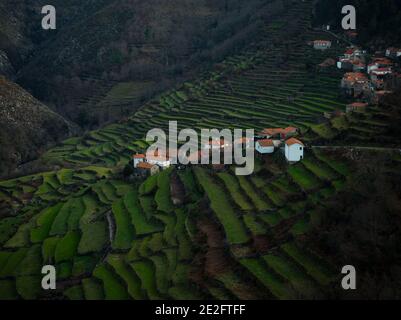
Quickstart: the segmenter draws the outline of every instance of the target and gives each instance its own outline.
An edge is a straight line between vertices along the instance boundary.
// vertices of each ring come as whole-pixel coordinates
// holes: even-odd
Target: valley
[[[318,299],[362,297],[340,290],[341,268],[352,254],[352,247],[344,249],[358,229],[348,221],[365,226],[360,220],[349,219],[346,213],[371,196],[370,190],[363,189],[368,178],[383,210],[391,216],[397,212],[401,158],[398,141],[389,134],[388,123],[394,115],[381,105],[370,106],[366,112],[344,112],[349,101],[341,95],[339,86],[344,72],[334,67],[317,67],[329,58],[335,59],[346,50],[346,44],[324,31],[312,28],[313,0],[286,1],[285,13],[261,17],[260,36],[248,42],[235,52],[203,69],[194,77],[164,88],[155,97],[143,100],[131,113],[123,107],[138,98],[141,91],[154,84],[156,78],[138,83],[117,80],[89,98],[83,98],[80,105],[120,109],[123,116],[111,124],[65,140],[43,152],[39,159],[48,170],[0,181],[0,299],[69,299],[74,300],[211,299],[224,300],[247,299]],[[168,121],[178,121],[179,128],[262,129],[292,126],[298,128],[306,146],[304,160],[290,166],[279,152],[271,156],[256,156],[255,172],[249,176],[235,176],[234,167],[193,166],[171,167],[143,180],[130,178],[125,171],[134,154],[145,152],[150,143],[144,139],[151,128],[168,129]],[[41,268],[46,263],[57,267],[57,290],[45,292],[40,288]],[[316,50],[308,43],[321,38],[333,41],[330,50]],[[328,119],[323,114],[344,111],[342,116]],[[334,237],[344,228],[349,233],[341,235],[342,243]],[[399,239],[398,233],[391,228],[385,232]],[[387,178],[384,189],[377,177]],[[350,147],[338,150],[329,146]],[[371,163],[383,164],[379,168]]]

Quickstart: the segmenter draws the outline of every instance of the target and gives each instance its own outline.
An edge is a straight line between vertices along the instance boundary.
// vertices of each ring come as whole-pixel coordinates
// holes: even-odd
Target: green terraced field
[[[259,43],[247,46],[235,55],[227,58],[214,68],[148,102],[126,120],[66,141],[46,152],[41,159],[63,169],[0,182],[0,201],[8,206],[6,216],[0,220],[0,299],[28,299],[49,297],[40,289],[40,266],[49,263],[55,264],[64,284],[57,292],[57,298],[94,300],[101,299],[275,299],[324,298],[327,287],[334,279],[328,262],[298,245],[297,240],[310,231],[310,221],[316,218],[310,208],[322,206],[326,200],[344,188],[347,174],[352,170],[347,162],[321,150],[308,151],[305,161],[292,166],[283,163],[279,165],[270,159],[257,159],[255,174],[248,177],[235,176],[233,167],[218,173],[206,166],[187,167],[183,170],[172,168],[142,181],[123,180],[121,173],[133,154],[144,152],[149,144],[144,140],[148,130],[154,128],[168,128],[168,120],[178,120],[179,128],[252,128],[256,130],[276,126],[297,126],[308,143],[334,137],[343,130],[352,130],[353,134],[367,134],[366,126],[381,126],[374,117],[363,115],[364,124],[354,125],[351,118],[318,124],[324,112],[345,108],[345,102],[339,98],[338,84],[343,74],[334,68],[317,73],[308,71],[305,65],[322,61],[343,51],[340,43],[327,52],[319,52],[307,45],[308,41],[329,35],[309,29],[312,0],[295,2],[281,17],[261,25],[263,36]],[[112,88],[103,103],[136,99],[142,88],[133,83],[123,83]],[[178,181],[183,200],[178,205],[171,200],[173,175]],[[270,245],[272,239],[277,242],[273,251]],[[295,28],[282,21],[294,21]],[[285,53],[286,65],[279,64]]]

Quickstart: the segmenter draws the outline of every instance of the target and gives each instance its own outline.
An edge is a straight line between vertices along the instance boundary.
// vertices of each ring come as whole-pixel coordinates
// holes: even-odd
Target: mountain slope
[[[20,87],[0,76],[0,174],[10,172],[22,163],[35,158],[45,147],[53,144],[61,139],[68,137],[74,130],[71,124],[45,106]]]
[[[38,31],[30,36],[38,44],[32,55],[19,72],[18,81],[24,88],[28,88],[37,98],[49,105],[54,106],[59,113],[84,127],[91,126],[114,120],[131,112],[145,100],[186,76],[194,77],[194,70],[219,60],[241,48],[243,44],[253,40],[258,27],[264,19],[283,9],[283,0],[220,1],[199,0],[147,1],[129,0],[117,1],[113,0],[97,2],[87,0],[66,4],[62,1],[53,1],[59,16],[57,32]],[[121,81],[135,93],[130,101],[115,100],[105,106],[100,102],[109,93],[121,88],[115,88]],[[36,12],[43,1],[36,1],[31,11]],[[32,13],[32,21],[39,25],[38,15]]]

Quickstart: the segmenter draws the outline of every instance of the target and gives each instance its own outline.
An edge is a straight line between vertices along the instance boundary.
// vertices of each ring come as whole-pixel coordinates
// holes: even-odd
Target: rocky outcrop
[[[0,75],[0,176],[10,174],[21,164],[36,158],[45,148],[69,136],[75,132],[75,127],[59,115],[52,111],[19,86]]]

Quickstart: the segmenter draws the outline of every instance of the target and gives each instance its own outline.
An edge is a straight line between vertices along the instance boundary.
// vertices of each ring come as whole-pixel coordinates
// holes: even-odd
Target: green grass
[[[153,264],[148,260],[139,261],[131,263],[131,266],[140,279],[142,284],[142,288],[147,294],[148,298],[154,300],[158,300],[162,298],[157,290],[155,274],[155,270]]]
[[[280,299],[292,299],[295,297],[293,291],[278,277],[273,273],[269,272],[269,271],[261,260],[253,258],[241,259],[240,263],[250,271],[270,292],[276,297]]]
[[[126,300],[131,299],[126,289],[122,283],[121,285],[120,279],[111,271],[103,264],[97,266],[93,273],[93,276],[101,280],[102,280],[106,300]]]
[[[32,243],[39,243],[44,241],[48,236],[52,225],[57,215],[62,207],[61,203],[57,205],[44,210],[39,214],[37,219],[36,220],[36,228],[32,229],[31,232],[30,238]]]
[[[125,207],[122,199],[121,199],[113,203],[112,209],[116,224],[116,232],[115,237],[112,244],[113,249],[128,249],[131,247],[131,243],[135,236],[134,229],[131,223],[130,216]]]
[[[108,240],[108,235],[107,226],[104,221],[97,221],[90,224],[86,224],[81,227],[82,235],[78,247],[78,254],[84,254],[100,252],[105,246]]]
[[[315,175],[321,179],[326,180],[332,180],[337,178],[339,176],[332,169],[325,164],[324,163],[315,161],[309,158],[310,159],[304,159],[302,162],[303,165]]]
[[[64,291],[64,295],[70,300],[83,300],[84,298],[84,292],[82,288],[83,287],[79,285],[68,288]]]
[[[241,209],[246,211],[251,210],[252,210],[253,206],[249,203],[245,194],[238,184],[238,180],[234,177],[231,175],[227,173],[219,173],[218,175],[220,179],[221,178],[229,192],[234,201]]]
[[[104,294],[102,285],[95,279],[93,278],[82,279],[82,286],[84,294],[85,300],[103,300],[104,298]]]
[[[55,260],[57,263],[65,261],[73,260],[73,259],[77,252],[77,248],[80,240],[80,236],[78,232],[74,231],[70,231],[62,238],[61,238],[56,247],[55,254]]]
[[[136,190],[132,190],[124,196],[124,204],[131,218],[131,222],[134,227],[136,235],[140,236],[157,232],[164,230],[162,226],[152,219],[148,219],[143,211],[139,202],[138,195]]]
[[[149,177],[140,185],[139,192],[141,196],[152,194],[154,192],[155,192],[158,186],[158,175],[154,175]]]
[[[271,207],[258,193],[254,188],[247,178],[244,176],[237,176],[238,180],[242,189],[245,191],[246,195],[250,198],[257,209],[259,211],[264,211],[270,209]]]
[[[33,229],[36,225],[36,217],[33,217],[30,221],[20,226],[14,236],[9,239],[5,244],[4,247],[7,248],[16,248],[25,247],[30,245],[30,235],[31,229]]]
[[[87,274],[91,274],[96,265],[98,257],[94,256],[76,256],[74,259],[72,267],[72,271],[71,271],[73,276],[76,277],[82,276]]]
[[[0,280],[0,300],[14,300],[18,299],[18,295],[15,284],[15,282],[16,281],[8,279],[10,280]]]
[[[229,243],[234,244],[239,244],[247,242],[249,238],[243,223],[235,212],[230,204],[226,194],[203,169],[197,167],[194,170],[196,176],[206,193],[211,203],[211,207],[222,224]]]
[[[174,208],[171,198],[170,191],[170,178],[171,170],[165,170],[163,171],[157,175],[157,186],[158,188],[155,195],[155,201],[157,205],[157,210],[169,213],[173,212]]]
[[[36,275],[40,274],[43,263],[42,262],[42,257],[41,246],[38,244],[29,248],[26,253],[24,257],[20,262],[17,267],[15,271],[18,276],[35,275]]]
[[[293,263],[289,261],[282,257],[275,255],[271,254],[263,257],[268,266],[281,276],[289,281],[298,292],[305,297],[313,298],[318,293],[315,289],[315,285],[311,279],[299,268]]]
[[[298,247],[293,243],[286,243],[281,247],[285,253],[289,255],[292,258],[307,271],[310,276],[317,281],[322,285],[328,285],[334,279],[333,275],[326,266],[311,254],[303,250]]]
[[[41,277],[39,276],[28,275],[30,276],[25,276],[17,277],[16,280],[16,286],[18,294],[25,300],[37,300],[42,290],[41,283]]]
[[[288,172],[295,183],[297,183],[303,190],[307,191],[317,189],[321,184],[321,183],[313,174],[308,171],[304,167],[300,165],[295,165],[297,166],[291,166],[288,170]]]
[[[144,299],[144,295],[141,289],[141,282],[137,275],[133,271],[129,266],[125,264],[123,256],[119,255],[109,255],[107,258],[107,262],[113,267],[117,275],[119,275],[124,281],[127,284],[128,292],[132,298],[136,300],[140,300]]]
[[[25,257],[26,253],[27,255],[28,249],[26,248],[21,248],[11,253],[10,254],[7,259],[6,262],[2,262],[4,263],[0,271],[0,278],[13,277],[16,273],[16,271],[18,267]]]

